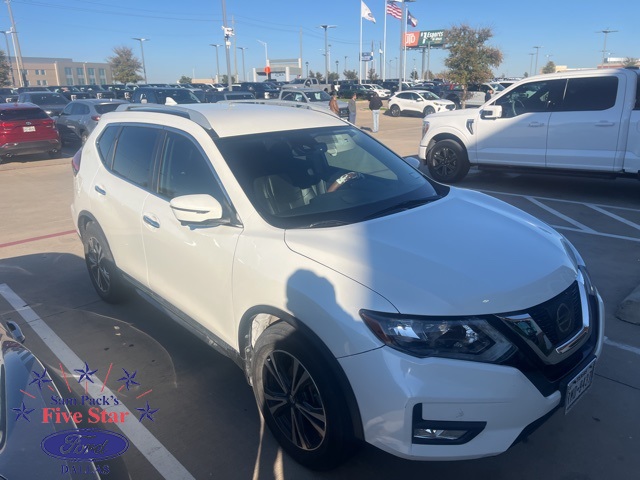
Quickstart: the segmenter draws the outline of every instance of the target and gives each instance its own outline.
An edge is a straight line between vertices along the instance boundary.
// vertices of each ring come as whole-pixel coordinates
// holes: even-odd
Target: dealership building
[[[87,84],[109,84],[114,83],[111,68],[108,63],[94,62],[77,62],[70,58],[23,57],[22,56],[23,72],[26,82],[26,86],[78,85]],[[10,78],[15,86],[20,86],[16,61],[15,57],[9,57],[11,68]]]

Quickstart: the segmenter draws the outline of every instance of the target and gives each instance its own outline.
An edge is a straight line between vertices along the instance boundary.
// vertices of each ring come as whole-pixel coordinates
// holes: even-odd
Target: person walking
[[[329,103],[329,107],[332,112],[336,115],[339,116],[339,106],[337,102],[337,97],[336,95],[332,95]]]
[[[355,125],[357,108],[356,101],[357,96],[354,92],[351,98],[348,103],[349,117],[349,122]]]
[[[369,103],[369,108],[372,112],[373,120],[372,132],[377,133],[379,129],[379,119],[380,109],[383,105],[381,100],[376,92],[374,92]]]

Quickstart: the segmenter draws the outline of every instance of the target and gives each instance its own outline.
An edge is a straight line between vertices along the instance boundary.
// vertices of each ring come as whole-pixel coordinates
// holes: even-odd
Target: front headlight
[[[396,314],[390,314],[361,310],[360,315],[364,322],[379,339],[390,347],[416,357],[438,357],[492,363],[498,363],[512,355],[517,348],[484,319],[476,317],[461,318],[431,317],[418,317]]]

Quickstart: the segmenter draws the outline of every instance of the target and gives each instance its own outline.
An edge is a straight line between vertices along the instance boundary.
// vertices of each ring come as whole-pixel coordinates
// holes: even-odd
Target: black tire
[[[431,106],[426,106],[423,112],[423,113],[425,116],[428,115],[435,113],[435,109]]]
[[[445,183],[456,183],[466,176],[469,170],[470,166],[466,152],[458,142],[450,139],[438,140],[427,156],[427,165],[431,177],[437,181]]]
[[[49,150],[48,154],[50,158],[57,158],[61,157],[62,153],[60,149]]]
[[[257,340],[251,366],[253,388],[259,408],[272,433],[286,452],[299,463],[313,470],[328,470],[335,467],[352,455],[357,446],[347,404],[330,367],[323,362],[321,352],[298,331],[286,322],[282,321],[268,328]]]
[[[99,226],[93,222],[88,222],[85,227],[82,236],[86,264],[91,281],[98,295],[105,301],[109,303],[119,303],[127,299],[129,291],[122,277],[121,273],[115,264],[113,257],[105,237]]]
[[[400,110],[399,106],[395,104],[390,107],[390,112],[391,116],[395,117],[399,117],[401,113],[401,108]]]

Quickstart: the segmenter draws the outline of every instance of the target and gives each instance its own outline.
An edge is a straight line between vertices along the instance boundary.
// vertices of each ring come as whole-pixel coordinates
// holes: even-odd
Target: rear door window
[[[137,185],[145,188],[149,188],[156,149],[161,130],[158,128],[143,126],[124,126],[119,136],[113,160],[113,164],[112,168],[113,172]]]
[[[568,79],[563,101],[561,106],[557,111],[598,111],[610,109],[615,105],[618,89],[618,78],[615,76],[604,76],[602,77],[578,78],[572,78]]]

